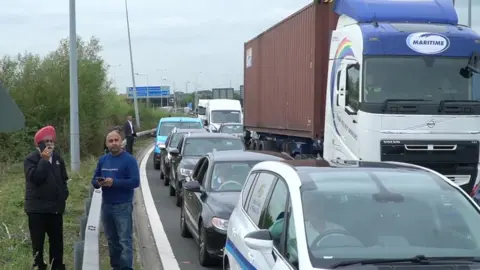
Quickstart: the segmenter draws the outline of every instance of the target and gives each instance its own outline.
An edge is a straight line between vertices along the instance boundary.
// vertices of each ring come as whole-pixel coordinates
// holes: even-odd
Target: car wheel
[[[205,267],[208,266],[212,265],[213,261],[212,257],[210,255],[207,250],[208,250],[206,244],[206,233],[205,228],[204,228],[202,223],[201,222],[199,233],[200,233],[199,238],[199,261],[200,265]]]
[[[181,206],[182,201],[183,197],[181,184],[179,183],[178,182],[175,194],[176,198],[176,206],[179,207]]]
[[[185,238],[190,238],[191,236],[191,234],[187,226],[185,216],[185,204],[182,204],[180,215],[180,228],[181,236]]]
[[[171,196],[175,196],[176,192],[174,187],[172,186],[174,185],[170,185],[169,188],[169,195]]]
[[[165,174],[163,178],[164,182],[164,186],[168,186],[170,181],[170,177]]]

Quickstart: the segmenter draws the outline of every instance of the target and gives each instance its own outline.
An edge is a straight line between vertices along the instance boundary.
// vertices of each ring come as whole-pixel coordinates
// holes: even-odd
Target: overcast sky
[[[184,91],[186,82],[198,80],[201,89],[206,89],[232,85],[236,90],[243,81],[243,43],[247,41],[278,21],[311,2],[311,0],[276,0],[260,1],[248,0],[236,1],[214,0],[192,1],[130,0],[129,7],[134,59],[136,72],[148,75],[149,85],[170,84],[173,79],[178,90]],[[56,48],[60,39],[68,36],[68,0],[58,0],[36,1],[32,0],[5,1],[0,10],[0,20],[2,39],[0,46],[1,53],[13,55],[25,51],[43,54]],[[124,4],[122,0],[77,0],[77,31],[79,35],[86,38],[93,35],[99,37],[104,48],[103,55],[107,62],[111,65],[110,74],[121,91],[131,84],[128,48]],[[458,0],[460,23],[466,23],[466,9],[460,7],[469,0]],[[137,85],[147,85],[147,76],[137,76]],[[480,32],[480,16],[476,16],[473,23]],[[480,13],[480,0],[474,0],[476,7],[473,13]],[[189,84],[189,89],[193,90],[193,85]],[[164,77],[169,81],[161,81]]]
[[[175,79],[177,89],[183,91],[188,80],[195,82],[197,75],[200,88],[227,87],[231,84],[236,90],[243,81],[243,44],[266,28],[309,3],[311,0],[286,0],[264,1],[245,0],[239,1],[212,0],[194,1],[129,0],[129,8],[134,60],[136,72],[149,75],[149,85],[169,84]],[[0,24],[3,38],[0,47],[2,54],[14,54],[25,51],[43,54],[56,48],[60,39],[68,36],[68,0],[49,0],[45,1],[23,0],[14,0],[3,4],[0,10]],[[110,65],[123,65],[111,69],[110,74],[122,91],[131,84],[128,44],[125,15],[124,0],[79,0],[77,4],[77,33],[83,37],[98,36],[104,48],[103,56]],[[146,85],[147,80],[146,76],[137,76],[137,85]],[[189,84],[189,89],[193,91],[193,84]],[[162,77],[170,81],[162,82]]]

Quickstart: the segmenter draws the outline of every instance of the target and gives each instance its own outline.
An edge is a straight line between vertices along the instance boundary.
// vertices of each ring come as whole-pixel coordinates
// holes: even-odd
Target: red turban
[[[56,141],[56,132],[54,127],[52,126],[46,126],[42,128],[35,134],[34,139],[35,145],[38,146],[38,145],[41,141],[45,140],[46,137],[51,137],[53,141]]]

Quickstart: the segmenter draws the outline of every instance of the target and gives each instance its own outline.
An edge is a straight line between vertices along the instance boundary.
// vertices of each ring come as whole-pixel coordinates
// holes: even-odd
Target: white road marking
[[[175,257],[162,223],[154,202],[154,201],[149,185],[148,181],[146,168],[149,157],[155,148],[152,146],[146,153],[140,165],[140,170],[141,190],[144,198],[144,202],[150,225],[154,238],[157,249],[159,253],[162,264],[164,269],[171,270],[180,270],[179,265]]]

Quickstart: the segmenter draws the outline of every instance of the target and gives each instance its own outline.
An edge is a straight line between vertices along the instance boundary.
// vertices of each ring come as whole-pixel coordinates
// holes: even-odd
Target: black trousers
[[[65,269],[63,262],[64,249],[63,228],[63,214],[58,214],[28,213],[28,222],[32,246],[34,261],[34,265],[39,267],[41,270],[44,266],[43,256],[45,237],[47,234],[49,241],[49,260],[52,270],[61,270]]]
[[[126,136],[126,144],[125,149],[128,153],[133,154],[133,148],[134,140],[134,136]]]

